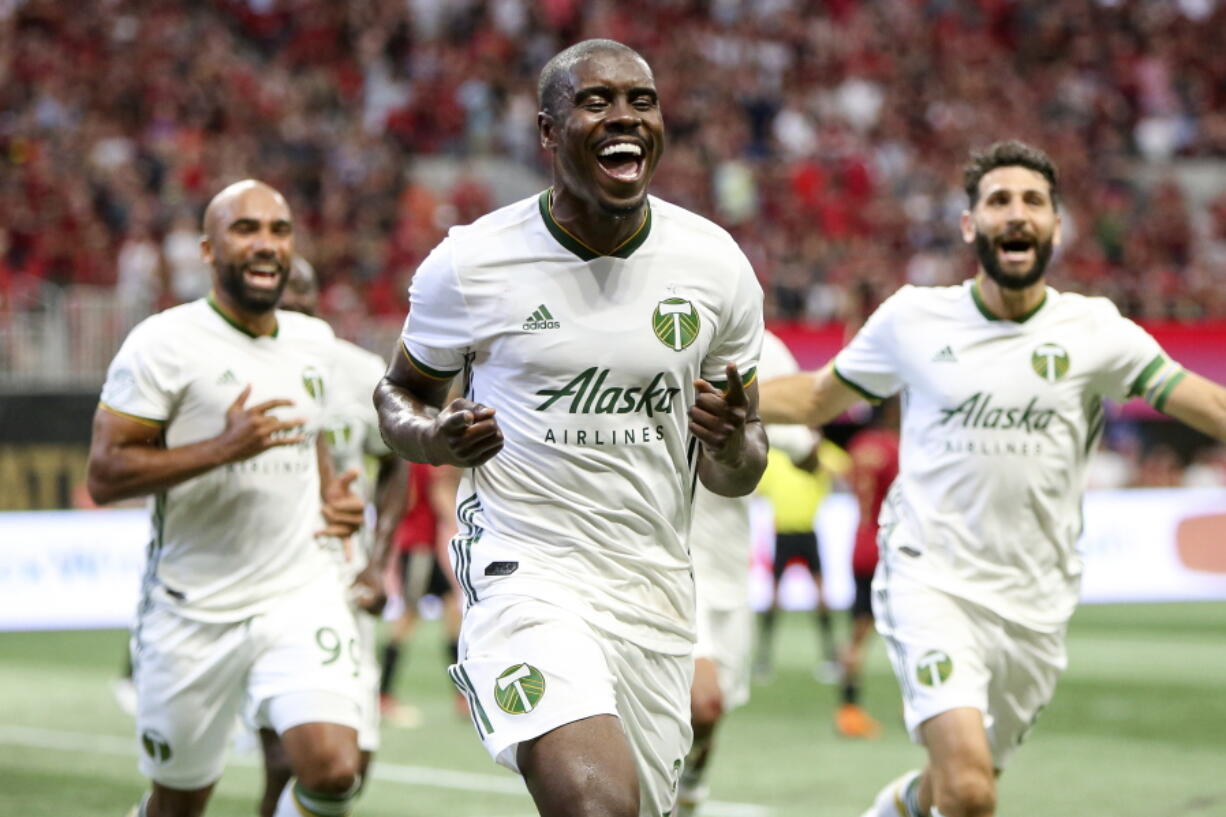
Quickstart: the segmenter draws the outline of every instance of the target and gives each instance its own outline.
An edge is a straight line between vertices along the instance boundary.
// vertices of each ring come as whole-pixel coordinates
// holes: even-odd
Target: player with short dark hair
[[[553,58],[542,73],[538,127],[541,144],[552,155],[553,188],[452,230],[415,273],[401,348],[376,394],[385,440],[408,460],[464,466],[458,505],[460,532],[451,545],[452,565],[466,596],[459,657],[451,676],[469,698],[474,726],[494,759],[521,774],[543,817],[662,815],[673,809],[677,779],[691,740],[689,701],[694,633],[694,587],[687,541],[694,481],[723,496],[747,495],[762,473],[767,445],[756,411],[755,367],[763,330],[762,293],[749,263],[729,234],[701,217],[648,195],[647,189],[664,147],[664,126],[654,78],[646,60],[622,43],[602,40],[582,42]],[[450,382],[462,375],[466,397],[446,402]]]
[[[864,817],[989,817],[996,812],[996,779],[1051,697],[1066,663],[1064,632],[1077,600],[1082,562],[1074,546],[1082,528],[1081,506],[1087,464],[1105,425],[1103,401],[1141,397],[1158,409],[1217,439],[1226,439],[1226,388],[1184,370],[1141,327],[1122,316],[1109,300],[1056,291],[1045,284],[1046,265],[1062,233],[1054,165],[1041,151],[1017,142],[1002,142],[974,155],[967,171],[969,204],[961,219],[961,236],[979,258],[979,274],[959,287],[903,287],[879,307],[851,342],[822,370],[763,385],[762,415],[768,422],[828,422],[860,398],[874,401],[904,391],[899,475],[889,492],[880,517],[880,561],[873,583],[873,608],[903,693],[907,729],[927,749],[928,763],[884,788]]]

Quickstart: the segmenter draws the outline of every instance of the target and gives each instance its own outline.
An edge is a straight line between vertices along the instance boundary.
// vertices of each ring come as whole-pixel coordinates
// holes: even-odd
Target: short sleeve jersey
[[[325,436],[331,454],[333,467],[337,475],[356,467],[359,476],[351,485],[352,491],[369,504],[375,500],[375,473],[369,466],[369,458],[381,458],[392,453],[383,441],[378,425],[378,416],[373,403],[373,391],[386,370],[386,363],[382,357],[339,337],[336,341],[334,368],[335,386],[329,400],[329,416],[326,421]],[[374,542],[373,524],[366,524],[353,535],[353,546],[344,566],[347,573],[355,575],[368,565]]]
[[[751,543],[750,517],[751,497],[724,497],[712,493],[699,483],[696,490],[690,537],[690,549],[693,559],[695,580],[701,604],[713,609],[727,610],[744,608],[749,602],[748,572]],[[772,333],[766,332],[763,337],[758,373],[763,381],[800,371],[796,360],[783,342]],[[773,445],[776,437],[798,429],[808,439],[810,450],[815,440],[813,433],[803,426],[772,426],[767,429]]]
[[[278,328],[274,335],[254,337],[232,322],[205,298],[152,315],[134,328],[111,363],[101,395],[102,408],[163,429],[162,440],[169,449],[213,438],[224,430],[227,411],[247,385],[253,387],[245,406],[280,398],[294,401],[292,406],[271,409],[270,414],[286,419],[304,417],[305,442],[272,448],[252,458],[217,467],[153,496],[153,529],[144,588],[145,598],[169,606],[184,617],[211,622],[238,622],[267,608],[280,595],[335,570],[335,563],[313,535],[322,525],[316,439],[324,424],[335,338],[325,322],[290,312],[276,312]]]
[[[1182,372],[1143,329],[1121,316],[1109,300],[1047,290],[1041,305],[1019,321],[996,319],[984,305],[974,280],[941,289],[905,286],[883,304],[835,360],[835,375],[868,398],[902,392],[903,412],[899,474],[881,511],[879,541],[884,575],[902,574],[982,605],[1035,630],[1054,631],[1063,626],[1075,606],[1082,564],[1074,547],[1082,528],[1081,506],[1087,462],[1104,427],[1103,400],[1142,395],[1160,408]]]
[[[693,581],[686,543],[699,453],[698,441],[688,433],[688,407],[695,401],[694,378],[723,383],[727,363],[736,363],[746,382],[754,380],[762,332],[762,293],[747,259],[726,232],[699,216],[652,197],[639,230],[611,255],[597,255],[552,219],[547,192],[493,212],[469,226],[454,228],[414,274],[402,346],[412,365],[426,375],[445,379],[462,373],[469,399],[494,407],[506,442],[497,457],[463,475],[457,501],[459,531],[451,550],[454,569],[469,604],[496,593],[533,596],[581,614],[597,626],[660,653],[685,654],[693,641]]]

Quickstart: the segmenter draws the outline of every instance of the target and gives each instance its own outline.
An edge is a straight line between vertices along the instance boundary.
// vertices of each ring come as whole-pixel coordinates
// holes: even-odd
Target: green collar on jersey
[[[542,218],[551,235],[565,248],[583,260],[587,261],[606,256],[591,248],[559,224],[552,215],[550,196],[552,188],[543,191],[538,200],[539,207]],[[645,207],[644,221],[634,233],[608,255],[626,259],[645,242],[651,230],[652,216],[650,204]]]
[[[1030,310],[1016,319],[1006,319],[992,313],[983,299],[977,280],[972,280],[971,293],[974,304],[985,318],[990,321],[1011,320],[1016,323],[1025,323],[1046,305],[1047,293],[1045,289],[1042,299]]]
[[[257,338],[262,336],[254,333],[234,320],[231,316],[227,314],[217,302],[211,290],[206,297],[207,304],[227,323],[235,329],[252,338]],[[279,332],[279,322],[267,336],[276,338]]]

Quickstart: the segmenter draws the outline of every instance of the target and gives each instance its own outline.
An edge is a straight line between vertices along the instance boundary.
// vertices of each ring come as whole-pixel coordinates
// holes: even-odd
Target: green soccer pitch
[[[1226,814],[1226,702],[1226,604],[1084,606],[1073,619],[1069,640],[1070,666],[1053,702],[1001,781],[999,815],[1091,814],[1118,817],[1203,817]],[[775,678],[754,687],[751,703],[728,718],[711,768],[712,796],[707,817],[857,817],[884,782],[921,762],[922,753],[908,742],[901,726],[899,697],[880,642],[874,641],[867,670],[866,706],[885,726],[883,738],[869,743],[836,738],[831,723],[838,689],[812,680],[817,651],[809,616],[784,614],[777,632]],[[136,770],[132,724],[112,699],[111,684],[118,672],[126,634],[116,631],[0,634],[0,813],[36,817],[123,817],[146,785]],[[475,738],[470,722],[456,712],[437,624],[427,621],[419,632],[399,686],[400,697],[421,709],[422,724],[413,730],[386,725],[373,776],[355,814],[365,817],[532,817],[535,813],[519,779],[490,762]],[[251,817],[259,781],[253,755],[233,757],[207,812],[215,817]]]

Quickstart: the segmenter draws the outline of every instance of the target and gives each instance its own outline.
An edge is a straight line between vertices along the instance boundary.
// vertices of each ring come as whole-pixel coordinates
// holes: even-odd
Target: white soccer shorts
[[[221,776],[228,739],[242,710],[254,714],[255,726],[274,726],[279,732],[307,722],[337,723],[356,729],[360,728],[362,691],[355,622],[337,581],[330,578],[287,596],[266,612],[238,623],[206,623],[184,618],[168,608],[155,605],[141,615],[134,637],[134,676],[138,697],[137,727],[141,773],[169,788],[192,790],[209,785]],[[268,722],[268,703],[280,697],[291,703],[273,723]]]
[[[700,593],[696,616],[697,640],[694,651],[694,658],[707,658],[715,664],[718,684],[723,698],[723,709],[725,713],[746,703],[750,696],[751,665],[754,613],[748,605],[730,609],[716,609],[703,603]]]
[[[608,714],[618,716],[633,751],[640,784],[640,814],[658,817],[672,810],[681,766],[692,742],[689,701],[693,667],[690,655],[675,656],[652,652],[596,628],[576,614],[554,605],[520,596],[494,596],[471,607],[465,612],[460,645],[461,661],[449,669],[453,681],[469,701],[473,723],[488,752],[500,764],[518,773],[516,754],[519,742],[533,739],[563,725],[595,715]]]
[[[923,722],[943,712],[960,707],[978,708],[984,715],[984,724],[996,769],[1003,769],[1055,692],[1056,682],[1067,666],[1063,632],[1040,633],[1007,620],[981,606],[896,575],[887,577],[881,568],[873,582],[873,607],[877,628],[885,643],[903,695],[906,726],[913,740],[920,743],[919,727]]]

